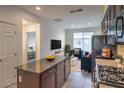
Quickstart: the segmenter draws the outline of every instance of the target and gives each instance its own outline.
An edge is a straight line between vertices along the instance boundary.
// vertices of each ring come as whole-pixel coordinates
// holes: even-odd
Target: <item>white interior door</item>
[[[14,72],[14,65],[15,61],[14,63],[15,59],[14,61],[15,58],[14,53],[15,53],[14,49],[15,49],[14,45],[15,47],[15,42],[14,44],[15,41],[13,36],[2,36],[2,51],[3,65],[3,79],[4,81],[9,79],[13,78]]]
[[[15,25],[11,25],[6,23],[2,23],[4,24],[1,24],[0,41],[1,45],[0,43],[1,48],[0,53],[2,62],[1,60],[2,65],[1,63],[2,67],[2,76],[1,74],[2,78],[2,81],[5,82],[11,81],[14,77],[15,72],[14,68],[15,64],[15,60],[16,54],[15,56],[16,50],[16,46],[15,42],[16,40],[15,35],[16,37],[16,32]]]

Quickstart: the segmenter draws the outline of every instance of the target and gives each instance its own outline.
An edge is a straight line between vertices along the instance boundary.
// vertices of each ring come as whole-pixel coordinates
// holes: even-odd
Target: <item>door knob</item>
[[[1,58],[0,61],[1,62],[2,62]]]

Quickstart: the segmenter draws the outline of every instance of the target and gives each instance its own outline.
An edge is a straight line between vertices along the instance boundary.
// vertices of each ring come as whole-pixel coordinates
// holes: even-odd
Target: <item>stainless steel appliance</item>
[[[124,20],[123,16],[118,16],[116,19],[116,23],[115,27],[117,40],[116,42],[121,42],[119,43],[124,42]]]

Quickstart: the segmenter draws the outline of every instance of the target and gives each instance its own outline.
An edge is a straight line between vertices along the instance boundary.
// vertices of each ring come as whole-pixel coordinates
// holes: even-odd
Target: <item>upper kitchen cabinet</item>
[[[113,22],[116,16],[116,6],[114,4],[113,6],[111,6],[110,10],[111,20],[111,24]]]
[[[118,16],[122,15],[124,12],[124,5],[112,5],[108,6],[108,7],[105,14],[101,25],[102,25],[102,31],[106,34],[110,33],[108,32],[111,31],[115,28],[115,21],[117,17]]]
[[[120,15],[124,13],[124,5],[120,5],[119,10],[120,8]]]
[[[121,5],[116,5],[116,16],[119,16],[121,11],[120,6]]]
[[[108,7],[104,16],[102,23],[102,30],[105,35],[114,36],[112,37],[117,38],[115,40],[116,44],[124,44],[124,28],[123,23],[124,25],[123,21],[124,23],[123,19],[124,21],[124,5],[112,5],[108,6]]]
[[[103,19],[102,24],[102,30],[105,34],[108,30],[109,21],[109,17],[108,13],[106,13]],[[108,12],[108,11],[109,10],[105,11]]]

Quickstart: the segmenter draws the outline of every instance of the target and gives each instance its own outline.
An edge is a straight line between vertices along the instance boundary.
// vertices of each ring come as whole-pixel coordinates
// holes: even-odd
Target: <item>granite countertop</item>
[[[34,61],[23,64],[16,67],[16,69],[19,69],[31,72],[40,74],[41,73],[56,65],[58,63],[64,60],[65,59],[67,58],[64,56],[57,56],[53,61],[49,61],[46,59],[45,58],[37,61]]]
[[[96,65],[106,66],[110,66],[118,68],[124,68],[124,62],[120,63],[122,64],[115,62],[115,60],[111,59],[106,59],[100,58],[96,58]]]
[[[108,58],[100,56],[96,56],[97,59],[106,59],[111,60],[115,60],[115,58]]]

